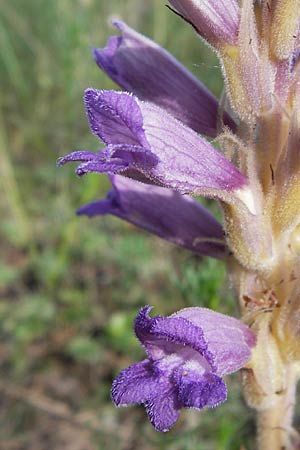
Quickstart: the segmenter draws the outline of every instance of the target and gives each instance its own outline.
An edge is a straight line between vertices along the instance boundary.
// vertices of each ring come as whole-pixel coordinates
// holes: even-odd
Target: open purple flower
[[[137,98],[127,93],[112,91],[100,91],[93,89],[88,89],[85,93],[85,103],[92,132],[106,144],[106,148],[96,153],[85,151],[77,151],[69,154],[59,160],[60,165],[73,161],[81,161],[76,174],[81,175],[91,172],[114,174],[118,173],[175,190],[184,194],[189,193],[200,194],[223,199],[230,202],[233,192],[247,187],[249,180],[230,162],[208,142],[164,110],[150,103],[141,101]]]
[[[135,332],[147,354],[148,358],[123,370],[115,380],[112,387],[112,398],[117,406],[126,406],[130,404],[144,404],[151,423],[158,431],[167,431],[176,423],[181,408],[191,408],[201,409],[207,407],[216,407],[227,399],[227,389],[222,377],[243,367],[251,359],[251,349],[255,344],[255,336],[249,328],[237,319],[203,308],[196,307],[184,309],[166,318],[159,316],[150,319],[148,314],[152,307],[147,306],[141,309],[135,321]]]

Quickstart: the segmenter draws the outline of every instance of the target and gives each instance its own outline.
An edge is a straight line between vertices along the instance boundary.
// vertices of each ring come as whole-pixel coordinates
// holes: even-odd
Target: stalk
[[[296,450],[300,448],[300,442],[299,437],[292,427],[295,403],[296,386],[298,378],[294,368],[290,367],[287,373],[287,387],[283,393],[279,395],[278,401],[270,408],[258,412],[257,419],[257,444],[258,450]]]

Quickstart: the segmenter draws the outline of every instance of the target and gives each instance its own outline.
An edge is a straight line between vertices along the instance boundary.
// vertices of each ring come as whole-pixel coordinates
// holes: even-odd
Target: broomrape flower
[[[201,254],[223,259],[227,266],[243,320],[256,335],[256,344],[246,370],[241,371],[247,403],[258,411],[258,446],[260,450],[294,449],[291,431],[292,407],[300,358],[300,289],[299,285],[300,269],[300,107],[300,0],[169,0],[169,7],[188,24],[214,49],[220,59],[226,87],[220,102],[192,75],[166,51],[150,40],[119,21],[113,22],[121,34],[110,38],[105,48],[93,50],[95,62],[125,91],[101,91],[89,88],[85,93],[84,100],[91,131],[106,145],[96,153],[84,150],[76,151],[60,159],[59,164],[78,160],[77,175],[93,172],[110,174],[113,188],[105,200],[98,200],[79,209],[79,213],[91,216],[111,213],[174,243]],[[224,219],[222,226],[193,199],[192,195],[202,195],[219,201]],[[175,390],[180,390],[175,373],[184,360],[177,357],[174,369],[165,372]],[[145,367],[157,367],[160,363],[148,353],[149,359]],[[178,406],[188,406],[174,394]],[[216,149],[208,139],[215,139],[221,150]],[[147,397],[136,400],[147,404],[152,401]],[[219,376],[219,371],[211,367],[210,373]],[[117,403],[124,403],[121,396],[117,397]],[[209,358],[200,352],[209,366]],[[166,356],[161,352],[163,368]]]
[[[205,308],[193,307],[184,309],[166,318],[159,316],[150,319],[148,314],[152,307],[145,307],[140,310],[135,321],[135,333],[146,351],[148,358],[123,370],[115,380],[112,387],[112,397],[117,406],[121,405],[126,406],[133,403],[143,403],[151,422],[158,431],[168,431],[177,420],[181,408],[194,408],[215,407],[226,400],[227,394],[227,389],[222,377],[241,368],[249,361],[251,354],[251,348],[255,343],[255,336],[249,328],[236,319],[217,313]]]
[[[117,175],[111,175],[110,178],[113,188],[108,194],[106,199],[93,202],[79,208],[78,214],[92,217],[96,215],[112,214],[173,243],[200,254],[213,256],[220,259],[226,258],[227,252],[224,242],[223,230],[220,224],[209,211],[200,205],[200,203],[190,197],[181,195],[174,191],[157,186],[138,183],[128,178]]]

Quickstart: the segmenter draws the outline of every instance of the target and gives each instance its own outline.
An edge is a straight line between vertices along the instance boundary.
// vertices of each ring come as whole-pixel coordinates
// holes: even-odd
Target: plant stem
[[[257,423],[257,444],[258,450],[294,450],[299,449],[299,437],[295,438],[296,432],[292,427],[293,416],[294,412],[297,375],[293,368],[289,368],[287,372],[287,382],[285,391],[280,394],[277,403],[268,409],[258,412]]]

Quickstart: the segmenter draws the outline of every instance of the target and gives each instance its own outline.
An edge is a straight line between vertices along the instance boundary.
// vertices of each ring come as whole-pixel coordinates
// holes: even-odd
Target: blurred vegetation
[[[2,90],[0,101],[0,208],[1,212],[0,309],[0,384],[1,398],[0,421],[0,448],[6,450],[72,450],[93,450],[113,448],[117,450],[157,449],[184,450],[237,450],[251,441],[253,422],[242,401],[237,377],[231,379],[229,401],[217,410],[203,412],[185,411],[173,431],[166,435],[157,434],[148,423],[142,407],[117,410],[111,403],[109,395],[111,381],[118,371],[141,357],[142,353],[132,333],[132,321],[141,305],[152,304],[158,314],[168,314],[185,306],[204,305],[229,314],[235,310],[222,263],[208,259],[204,260],[163,242],[111,217],[89,220],[75,215],[76,208],[89,200],[104,197],[109,186],[105,177],[91,175],[83,179],[76,178],[73,167],[56,168],[56,158],[74,149],[96,149],[99,143],[89,132],[81,96],[86,87],[109,88],[115,87],[91,60],[90,46],[104,46],[108,36],[114,32],[109,23],[110,17],[121,17],[138,30],[158,41],[177,57],[218,96],[223,87],[216,55],[194,36],[194,32],[159,1],[119,0],[108,2],[101,0],[2,0],[0,6],[0,78]]]

